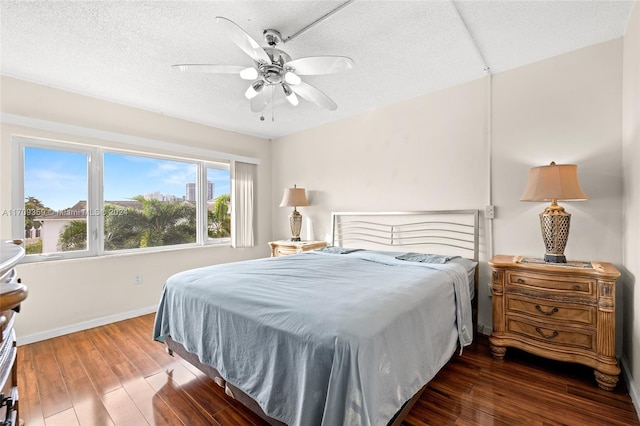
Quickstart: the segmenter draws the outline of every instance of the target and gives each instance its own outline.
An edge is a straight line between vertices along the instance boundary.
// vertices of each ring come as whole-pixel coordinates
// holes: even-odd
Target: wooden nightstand
[[[505,355],[507,347],[515,347],[537,355],[556,360],[579,363],[593,368],[596,381],[602,389],[613,390],[617,384],[620,370],[615,354],[615,283],[620,274],[612,264],[601,262],[569,262],[565,264],[549,264],[536,259],[500,255],[494,257],[488,262],[492,270],[492,291],[493,331],[489,339],[492,353],[495,358],[502,359]]]
[[[300,241],[281,240],[277,241],[268,242],[271,249],[271,256],[274,257],[294,254],[326,247],[328,244],[324,241]]]

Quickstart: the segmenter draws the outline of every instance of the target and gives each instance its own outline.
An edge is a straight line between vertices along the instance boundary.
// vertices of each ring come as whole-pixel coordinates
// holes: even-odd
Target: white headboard
[[[386,250],[458,255],[478,261],[479,249],[479,210],[444,210],[440,211],[380,212],[332,212],[332,245],[337,246]]]

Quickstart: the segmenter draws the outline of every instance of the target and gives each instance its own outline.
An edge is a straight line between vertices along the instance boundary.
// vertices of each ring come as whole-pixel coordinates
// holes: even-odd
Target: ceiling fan
[[[279,32],[273,29],[264,30],[263,35],[267,46],[262,47],[238,25],[229,19],[222,17],[215,17],[216,22],[230,39],[234,43],[254,61],[253,66],[213,64],[178,64],[172,66],[183,71],[191,71],[209,73],[215,73],[238,74],[242,79],[252,81],[245,93],[245,97],[250,100],[250,104],[252,112],[262,112],[267,106],[275,93],[283,93],[287,100],[295,107],[299,102],[298,96],[323,108],[332,111],[337,109],[336,103],[320,90],[302,81],[300,76],[329,74],[345,71],[351,69],[354,63],[352,59],[344,56],[325,56],[305,57],[293,60],[288,54],[276,46],[291,39],[302,31],[284,40]],[[309,26],[302,30],[308,30]]]

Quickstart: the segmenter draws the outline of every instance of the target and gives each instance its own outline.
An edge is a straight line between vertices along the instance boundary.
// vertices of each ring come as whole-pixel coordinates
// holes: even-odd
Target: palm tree
[[[209,211],[208,218],[209,225],[208,228],[208,235],[212,238],[220,238],[229,237],[231,234],[231,218],[229,213],[230,199],[230,194],[225,194],[220,196],[216,199],[213,212]]]
[[[125,207],[113,204],[105,204],[104,214],[105,238],[105,249],[110,250],[131,249],[140,247],[141,236],[147,225],[147,221],[141,209],[129,206]]]
[[[37,198],[33,196],[28,196],[25,200],[25,229],[29,230],[33,227],[41,224],[37,220],[38,217],[43,216],[51,212],[51,209],[47,207]]]
[[[105,205],[105,249],[113,250],[171,245],[196,242],[196,207],[193,203],[179,201],[167,202],[156,200],[148,200],[141,196],[137,196],[133,199],[141,203],[142,208],[124,207],[112,204]]]
[[[124,206],[112,203],[106,203],[104,208],[105,250],[117,250],[191,243],[196,242],[196,207],[194,203],[179,201],[168,202],[156,200],[148,200],[141,196],[135,196],[134,200],[140,202],[140,207]],[[209,212],[210,227],[209,232],[210,237],[218,238],[230,236],[230,216],[228,212],[229,208],[230,196],[227,194],[217,198],[213,213]],[[60,239],[62,250],[77,250],[86,248],[86,226],[84,221],[74,221],[66,225],[61,232]],[[85,246],[80,248],[80,241],[84,241]],[[82,226],[73,222],[80,222]]]

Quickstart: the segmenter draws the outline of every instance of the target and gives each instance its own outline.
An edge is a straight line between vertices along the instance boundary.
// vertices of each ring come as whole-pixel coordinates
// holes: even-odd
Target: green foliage
[[[112,204],[106,204],[104,210],[105,242],[105,250],[109,250],[132,249],[141,247],[141,237],[147,226],[147,220],[142,211],[132,207],[123,207]]]
[[[37,219],[48,214],[53,210],[47,207],[37,198],[32,196],[28,196],[25,200],[25,229],[29,230],[33,227],[39,227],[40,223]]]
[[[223,238],[231,236],[231,217],[229,213],[230,199],[230,194],[224,194],[216,199],[213,211],[208,211],[208,235],[212,238]]]
[[[63,251],[70,251],[85,250],[87,247],[87,225],[86,221],[80,220],[74,220],[65,225],[60,232],[58,243],[58,250]]]
[[[30,244],[26,244],[25,251],[27,255],[32,254],[41,254],[42,252],[42,240],[39,240],[35,242]]]
[[[141,210],[131,207],[123,207],[115,205],[105,205],[105,250],[116,250],[192,243],[196,241],[196,208],[194,204],[180,201],[168,202],[156,200],[148,200],[141,196],[136,196],[135,200],[141,203]]]
[[[105,250],[109,251],[192,243],[196,242],[196,207],[194,203],[181,201],[168,202],[156,200],[148,200],[141,196],[134,197],[140,204],[140,208],[129,206],[124,207],[116,204],[105,204],[104,209],[105,243]],[[222,238],[230,236],[231,222],[229,211],[230,195],[223,195],[216,200],[213,211],[208,211],[208,235],[212,238]],[[86,223],[82,221],[73,221],[66,225],[60,233],[60,247],[63,251],[86,249]]]

